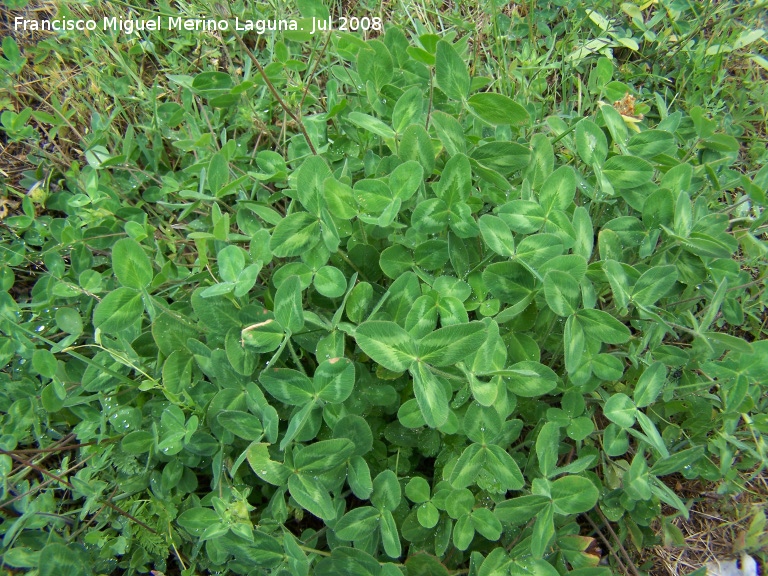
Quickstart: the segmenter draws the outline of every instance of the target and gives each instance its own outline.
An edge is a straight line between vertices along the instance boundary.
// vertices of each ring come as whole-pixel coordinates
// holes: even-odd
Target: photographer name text
[[[253,20],[236,18],[233,20],[205,18],[159,17],[148,19],[123,19],[116,17],[105,17],[100,20],[81,19],[36,20],[19,17],[14,18],[14,31],[93,31],[99,29],[106,31],[115,31],[130,35],[142,32],[155,32],[165,30],[211,32],[235,30],[244,32],[253,31],[259,34],[270,32],[301,31],[312,34],[331,31],[382,31],[383,24],[381,17],[345,17],[321,19],[315,18],[298,20],[294,19],[261,19]]]

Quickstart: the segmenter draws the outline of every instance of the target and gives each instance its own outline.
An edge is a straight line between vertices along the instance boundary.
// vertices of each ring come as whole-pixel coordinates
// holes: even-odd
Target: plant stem
[[[312,142],[300,117],[294,113],[280,95],[268,77],[263,67],[250,49],[245,43],[242,38],[238,33],[233,31],[234,36],[256,68],[273,96],[284,111],[298,126],[306,140],[309,147],[313,155],[318,154]]]

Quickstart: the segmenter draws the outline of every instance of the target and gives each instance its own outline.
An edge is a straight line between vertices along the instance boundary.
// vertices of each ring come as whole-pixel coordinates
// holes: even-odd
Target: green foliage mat
[[[739,489],[740,476],[766,466],[768,346],[764,339],[765,207],[768,167],[747,176],[734,168],[740,145],[700,108],[670,111],[660,96],[641,114],[603,102],[588,116],[540,116],[536,107],[499,93],[468,69],[469,37],[423,35],[412,41],[394,25],[373,41],[342,33],[333,35],[324,85],[293,92],[286,85],[299,44],[279,42],[269,64],[244,58],[245,71],[168,75],[173,92],[156,95],[152,126],[129,125],[111,145],[105,116],[95,113],[85,162],[54,177],[47,199],[24,197],[21,213],[6,218],[3,232],[0,305],[2,525],[2,565],[49,575],[183,569],[183,573],[362,575],[610,574],[590,550],[589,519],[614,522],[619,535],[642,547],[656,542],[652,521],[689,512],[669,478],[702,479],[726,492]],[[273,111],[287,123],[279,140],[254,145],[255,106]],[[615,72],[610,60],[601,57],[592,70],[589,88],[596,99]],[[302,107],[316,114],[282,114]]]

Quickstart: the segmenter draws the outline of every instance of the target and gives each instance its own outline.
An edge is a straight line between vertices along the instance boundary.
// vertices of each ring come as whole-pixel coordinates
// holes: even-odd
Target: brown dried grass
[[[745,490],[737,495],[721,496],[711,491],[713,486],[698,480],[690,481],[679,478],[673,488],[680,494],[699,494],[690,510],[689,519],[679,516],[671,522],[683,533],[684,546],[658,545],[640,555],[636,564],[648,563],[652,565],[649,576],[677,576],[689,574],[712,560],[732,558],[742,552],[748,552],[764,565],[768,554],[768,549],[747,549],[745,539],[754,512],[768,509],[768,472],[764,471],[752,479],[745,479]],[[661,523],[657,521],[653,527],[661,534]],[[766,573],[764,568],[761,573]]]

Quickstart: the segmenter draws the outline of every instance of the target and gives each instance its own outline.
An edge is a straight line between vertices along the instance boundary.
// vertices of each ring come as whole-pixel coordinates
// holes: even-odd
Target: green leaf
[[[177,517],[176,522],[183,528],[195,536],[201,536],[206,528],[221,521],[218,515],[214,510],[208,508],[196,507],[185,510]]]
[[[707,340],[732,351],[747,354],[753,353],[754,347],[748,342],[742,338],[715,331],[705,331],[700,334]]]
[[[496,541],[500,538],[502,530],[501,522],[496,518],[491,510],[482,507],[474,510],[471,514],[471,523],[475,530],[485,538],[491,541]]]
[[[416,344],[408,333],[396,323],[388,321],[369,321],[360,325],[355,332],[355,338],[358,344],[365,354],[388,370],[396,372],[401,372],[405,370],[417,359]]]
[[[610,284],[616,306],[621,311],[626,311],[630,297],[630,292],[628,276],[623,265],[617,261],[608,259],[603,261],[602,267]]]
[[[645,130],[632,136],[627,144],[627,150],[629,153],[642,158],[650,159],[660,154],[670,153],[675,146],[674,137],[672,133],[662,130]]]
[[[436,110],[431,114],[432,123],[439,139],[450,156],[466,152],[466,141],[463,128],[456,118],[442,111]]]
[[[560,426],[553,422],[547,422],[542,427],[537,437],[536,444],[536,452],[539,464],[539,469],[545,478],[550,477],[556,466],[559,457],[558,452],[560,441]]]
[[[626,143],[628,136],[628,129],[624,120],[619,112],[611,105],[605,104],[600,107],[600,113],[611,136],[613,141],[624,154],[626,150]]]
[[[603,409],[605,416],[610,420],[623,428],[631,428],[635,422],[637,410],[636,406],[628,396],[622,393],[615,393],[606,402]]]
[[[77,336],[83,332],[83,320],[78,311],[70,308],[60,308],[56,310],[55,317],[57,327],[65,333]]]
[[[425,294],[417,299],[414,303],[412,308],[408,314],[405,321],[405,329],[415,338],[421,338],[431,333],[436,328],[438,317],[438,297],[434,294]]]
[[[420,504],[426,502],[430,499],[430,485],[423,477],[413,477],[405,487],[405,493],[408,499],[415,503]]]
[[[497,438],[502,428],[502,421],[496,409],[492,407],[484,407],[476,403],[472,403],[468,408],[463,419],[463,425],[464,431],[469,440],[478,444],[483,445],[493,443]]]
[[[439,239],[433,239],[420,243],[414,252],[414,263],[424,270],[433,271],[442,268],[449,259],[448,245],[446,241]]]
[[[465,99],[469,91],[470,85],[470,78],[467,66],[451,44],[442,40],[437,43],[435,67],[435,80],[439,88],[450,98],[461,101]]]
[[[394,138],[396,134],[392,128],[380,120],[372,116],[359,112],[355,111],[349,113],[347,117],[352,123],[367,131],[386,139]]]
[[[418,552],[409,556],[405,563],[409,574],[417,576],[449,576],[450,572],[438,559],[425,553],[418,553]]]
[[[198,289],[192,294],[191,303],[197,317],[204,328],[208,331],[225,335],[232,327],[242,328],[243,324],[239,317],[238,311],[234,304],[229,300],[223,297],[205,298],[203,296],[204,289]]]
[[[387,313],[398,322],[404,322],[410,310],[415,302],[421,294],[421,285],[415,273],[411,272],[405,272],[393,281],[386,295],[387,299],[385,309]]]
[[[532,136],[530,141],[531,149],[531,154],[530,161],[527,165],[525,175],[534,189],[539,189],[543,184],[546,179],[554,171],[554,149],[549,137],[540,133]]]
[[[11,568],[33,568],[37,567],[40,554],[40,551],[34,551],[30,548],[25,546],[17,546],[15,547],[6,549],[4,553],[3,560],[5,565]],[[0,68],[3,68],[3,62],[0,58]]]
[[[638,305],[646,307],[655,304],[660,298],[664,297],[675,284],[678,276],[677,267],[673,265],[659,266],[651,268],[641,275],[633,287],[631,297],[632,301]]]
[[[446,203],[442,200],[438,198],[432,198],[419,203],[414,210],[412,214],[412,221],[415,229],[420,232],[432,234],[444,231],[448,227],[449,219],[451,213]]]
[[[234,295],[239,298],[245,296],[253,287],[258,279],[258,275],[262,267],[262,262],[256,262],[258,263],[247,266],[239,276],[235,284]]]
[[[257,416],[242,411],[234,410],[225,410],[217,414],[216,418],[219,424],[236,436],[251,441],[260,439],[263,434],[263,429],[260,421]]]
[[[275,318],[280,324],[284,330],[290,333],[295,333],[300,331],[304,326],[304,315],[302,309],[302,292],[301,281],[298,276],[292,275],[282,282],[276,292],[274,310]]]
[[[424,92],[422,88],[418,86],[413,86],[404,92],[396,102],[392,115],[394,130],[398,133],[402,133],[410,124],[419,124],[423,116]]]
[[[421,164],[425,176],[431,175],[435,165],[435,152],[430,137],[423,125],[410,125],[406,129],[402,136],[400,143],[399,154],[400,158],[404,161],[416,161]]]
[[[229,245],[221,249],[217,255],[217,259],[220,278],[225,282],[236,282],[245,266],[245,253],[240,247]]]
[[[347,299],[345,306],[345,310],[349,320],[355,323],[361,323],[368,310],[373,297],[373,288],[371,284],[367,282],[360,282],[352,289]]]
[[[207,180],[209,187],[214,196],[219,197],[219,193],[226,185],[229,181],[229,164],[226,156],[223,151],[219,151],[211,156],[208,167]]]
[[[573,253],[587,259],[591,257],[594,246],[594,232],[591,219],[587,210],[582,206],[577,206],[574,211],[573,216],[573,225],[576,233],[575,242],[573,249]]]
[[[546,222],[546,216],[543,209],[537,202],[526,200],[513,200],[502,205],[498,211],[499,216],[507,225],[512,231],[522,234],[528,234],[539,231]]]
[[[55,356],[48,350],[40,349],[35,349],[32,355],[32,367],[37,373],[46,378],[53,378],[57,368],[57,361]]]
[[[379,265],[384,274],[391,278],[396,278],[408,271],[413,267],[413,257],[410,251],[402,245],[396,244],[387,248],[382,251],[379,261]]]
[[[401,498],[401,489],[396,474],[392,471],[387,469],[378,474],[373,483],[373,493],[371,497],[371,503],[380,510],[384,510],[393,511],[399,506]]]
[[[438,197],[444,201],[449,208],[454,209],[459,203],[464,202],[469,198],[472,188],[472,184],[471,165],[468,158],[463,154],[459,153],[451,157],[446,163],[441,175],[440,179],[434,189]]]
[[[154,437],[150,432],[142,430],[136,430],[125,435],[121,442],[121,447],[126,453],[135,455],[149,452],[154,442]]]
[[[488,123],[495,125],[521,125],[530,123],[530,117],[525,108],[508,97],[501,94],[487,92],[476,94],[469,98],[468,103],[469,110]]]
[[[303,374],[295,370],[284,368],[272,368],[262,371],[259,377],[259,381],[270,394],[281,402],[291,405],[302,405],[310,401],[314,398],[314,387],[311,380]]]
[[[336,516],[336,510],[329,494],[315,479],[306,477],[302,474],[292,474],[288,479],[288,487],[291,495],[301,507],[327,522],[332,522]]]
[[[123,238],[115,243],[112,249],[112,264],[115,275],[121,284],[126,287],[141,290],[149,286],[153,278],[152,266],[150,260],[140,245],[135,241],[129,238]]]
[[[735,240],[731,237],[727,235],[722,235],[718,238],[705,234],[697,232],[691,232],[688,238],[681,240],[681,244],[686,250],[695,255],[707,258],[730,258],[736,249]]]
[[[453,543],[456,548],[463,551],[468,549],[474,537],[475,531],[471,521],[471,517],[469,513],[466,513],[458,518],[453,529]]]
[[[268,319],[249,326],[241,330],[241,338],[243,343],[250,350],[256,353],[270,352],[279,347],[284,338],[284,333],[282,327],[273,319]]]
[[[336,524],[333,531],[340,540],[351,541],[366,538],[379,525],[380,512],[376,508],[369,506],[364,506],[352,510],[343,516]]]
[[[554,509],[558,514],[576,514],[586,512],[590,510],[596,505],[599,495],[599,491],[589,479],[578,476],[566,476],[553,481],[550,486],[550,492]]]
[[[353,494],[358,498],[362,500],[367,500],[370,496],[373,490],[373,486],[369,466],[362,456],[356,455],[350,458],[347,470],[347,480],[351,489]]]
[[[328,471],[344,464],[354,451],[354,446],[353,442],[345,438],[338,438],[329,440],[322,440],[299,449],[294,456],[294,468],[300,473],[305,474],[314,474]]]
[[[685,519],[689,519],[689,512],[688,508],[678,495],[673,492],[663,481],[655,477],[651,477],[651,492],[655,495],[662,501],[680,511]]]
[[[480,322],[472,322],[465,324],[459,324],[443,327],[427,335],[418,342],[418,355],[420,360],[435,366],[447,366],[470,358],[475,351],[482,345],[486,338],[486,332],[485,325]]]
[[[473,443],[466,448],[456,463],[450,474],[449,481],[454,488],[461,489],[474,484],[480,471],[484,466],[486,459],[486,451],[478,444]]]
[[[411,198],[419,188],[423,181],[424,174],[422,166],[416,161],[411,160],[398,165],[389,176],[389,186],[395,198],[405,201]]]
[[[203,298],[210,298],[214,297],[221,296],[232,293],[235,289],[236,285],[232,282],[221,282],[206,288],[200,293]]]
[[[357,69],[363,82],[371,81],[378,91],[393,78],[394,67],[391,55],[385,44],[379,40],[366,41],[366,48],[360,51],[358,55]]]
[[[602,173],[609,181],[613,188],[620,190],[626,190],[636,188],[650,182],[653,176],[653,166],[647,161],[635,156],[615,156],[608,159],[603,166]]]
[[[608,354],[598,354],[592,358],[591,362],[593,371],[595,375],[602,380],[611,381],[616,381],[620,379],[624,372],[624,365],[621,360],[615,356]]]
[[[479,375],[489,374],[504,367],[506,356],[506,348],[502,345],[499,334],[499,327],[495,320],[487,319],[483,321],[487,328],[486,333],[486,340],[477,350],[477,352],[472,362],[471,369],[474,374]],[[486,393],[480,393],[485,400],[476,399],[484,406],[489,406],[495,399],[497,392],[495,391],[485,390]],[[475,392],[474,386],[482,386],[483,383],[470,381],[470,385],[473,386],[473,393]]]
[[[607,426],[603,432],[603,447],[605,452],[608,456],[615,457],[621,456],[627,452],[629,445],[629,443],[626,430],[612,423]]]
[[[332,177],[331,170],[323,159],[319,156],[311,156],[305,160],[297,171],[296,176],[296,187],[299,200],[306,210],[310,213],[318,216],[324,200],[325,181]]]
[[[527,236],[518,244],[516,256],[533,268],[536,269],[551,259],[560,255],[563,253],[563,244],[559,237],[553,234],[542,234],[544,233]]]
[[[661,182],[661,187],[670,191],[688,191],[693,175],[693,169],[691,164],[687,163],[681,163],[669,169],[662,177]]]
[[[446,395],[445,388],[439,377],[432,373],[422,362],[418,362],[415,368],[410,370],[413,378],[413,388],[415,397],[424,420],[429,427],[434,428],[440,427],[448,420],[449,412],[449,399]]]
[[[583,354],[586,346],[586,339],[584,331],[578,318],[575,314],[566,319],[563,336],[565,366],[570,375],[578,370],[582,363]]]
[[[470,513],[475,505],[475,497],[471,490],[465,488],[450,490],[446,488],[439,491],[434,497],[446,511],[451,518],[456,519],[465,514]]]
[[[107,294],[95,308],[93,318],[93,326],[109,334],[116,334],[130,327],[141,320],[144,307],[142,302],[141,293],[126,287],[120,287]]]
[[[596,164],[600,165],[604,162],[608,152],[608,145],[606,137],[604,133],[595,123],[588,119],[583,119],[576,125],[575,134],[576,148],[579,155],[584,162],[588,165]]]
[[[236,328],[232,328],[227,334],[225,340],[225,349],[227,357],[233,369],[239,374],[246,376],[250,376],[258,365],[259,359],[259,354],[253,354],[251,350],[245,348],[241,342],[241,331]],[[181,364],[179,368],[185,368]],[[164,368],[164,379],[165,377],[165,366]]]
[[[655,401],[662,389],[666,381],[666,368],[662,362],[657,361],[647,368],[645,370],[636,383],[633,395],[634,403],[637,408],[642,408],[650,405]]]
[[[323,196],[329,211],[334,215],[340,218],[349,219],[357,214],[356,203],[354,197],[352,188],[331,177],[326,179],[323,184]]]
[[[346,291],[346,280],[343,273],[339,269],[332,266],[322,266],[314,275],[313,282],[317,290],[320,294],[329,298],[337,298],[343,295]]]
[[[649,445],[656,450],[661,458],[665,458],[669,457],[669,452],[658,430],[652,420],[641,411],[637,410],[636,416],[638,423],[645,434],[644,436],[635,430],[628,429],[629,433],[643,440]]]
[[[334,428],[334,437],[341,438],[347,438],[353,441],[355,448],[353,454],[360,456],[367,454],[371,449],[373,442],[373,438],[371,429],[368,423],[363,417],[352,414],[348,414],[336,421]]]
[[[539,194],[539,201],[546,214],[550,214],[553,210],[568,210],[572,204],[574,199],[576,188],[576,177],[573,169],[569,166],[562,166],[550,174],[542,185]]]
[[[657,460],[651,469],[651,473],[657,476],[661,476],[671,474],[679,471],[688,466],[693,464],[702,458],[705,452],[705,447],[702,445],[680,451],[670,456]]]
[[[22,55],[16,42],[12,35],[8,35],[3,39],[2,44],[3,54],[4,58],[0,59],[0,67],[11,74],[18,74],[23,68],[26,63],[26,57]],[[18,3],[10,2],[5,5],[11,9],[21,8],[25,6],[24,2]]]
[[[392,558],[399,558],[402,552],[396,523],[391,511],[384,508],[381,512],[381,517],[380,526],[383,546],[386,554]]]
[[[577,316],[587,337],[596,339],[609,344],[621,344],[627,342],[631,336],[629,329],[621,322],[602,310],[588,309],[578,311]]]
[[[514,490],[520,490],[524,484],[524,478],[515,460],[500,446],[493,444],[485,448],[487,453],[485,467],[488,472],[501,487],[503,491]]]
[[[565,317],[569,316],[578,310],[581,292],[579,285],[569,273],[553,270],[546,273],[544,280],[544,288],[545,298],[548,305],[557,315]]]
[[[319,220],[307,212],[298,212],[286,216],[275,228],[271,237],[269,247],[274,256],[281,257],[289,257],[301,255],[315,246],[321,240]]]
[[[440,512],[432,502],[426,502],[417,507],[417,519],[420,525],[425,528],[432,529],[437,525],[440,519]]]
[[[526,397],[536,397],[546,394],[552,390],[557,386],[557,375],[548,367],[538,362],[532,361],[521,361],[502,371],[496,373],[503,376],[510,391],[519,396]]]
[[[478,222],[483,239],[491,250],[504,257],[511,257],[515,255],[514,244],[514,239],[508,225],[499,217],[486,214],[481,216]]]
[[[503,175],[508,175],[524,168],[529,164],[531,157],[531,150],[520,144],[511,142],[501,142],[497,141],[484,144],[474,149],[470,155],[481,166],[495,171]],[[506,189],[508,183],[503,179],[496,185],[500,185],[503,181]]]
[[[223,72],[210,71],[197,74],[192,82],[191,88],[197,93],[209,98],[219,95],[224,92],[228,92],[233,86],[234,82],[230,75]]]
[[[628,497],[635,501],[644,500],[649,500],[652,495],[650,476],[643,449],[640,449],[635,455],[629,468],[625,473],[623,480],[624,489]]]
[[[549,544],[555,536],[554,515],[554,506],[547,506],[537,515],[532,534],[530,547],[531,553],[534,558],[542,558],[549,548]]]
[[[494,515],[502,522],[507,524],[516,525],[524,524],[534,517],[550,504],[550,499],[546,496],[533,494],[502,501],[496,505],[494,511]]]
[[[354,387],[355,377],[355,368],[353,363],[349,360],[345,358],[330,358],[319,365],[314,374],[314,389],[320,399],[330,403],[337,403],[344,402],[350,395]]]
[[[347,547],[338,546],[333,549],[330,557],[324,558],[317,563],[313,569],[313,576],[383,576],[380,564],[369,554],[361,550]]]

